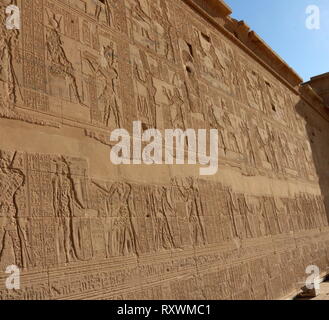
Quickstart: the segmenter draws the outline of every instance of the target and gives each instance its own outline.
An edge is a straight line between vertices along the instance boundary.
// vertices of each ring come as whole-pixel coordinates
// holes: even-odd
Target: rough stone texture
[[[22,29],[8,31],[4,26],[4,8],[10,1],[1,0],[0,48],[0,271],[11,263],[22,267],[21,290],[5,290],[6,273],[0,273],[0,299],[278,299],[293,293],[304,285],[306,265],[315,264],[325,273],[329,264],[328,193],[329,115],[322,99],[310,83],[301,85],[302,80],[244,23],[230,18],[230,9],[222,1],[180,0],[17,0],[22,16]],[[116,166],[111,163],[109,133],[118,126],[131,130],[132,120],[143,120],[143,128],[216,128],[220,130],[220,168],[216,176],[200,177],[198,166],[165,165],[159,166],[134,165]]]

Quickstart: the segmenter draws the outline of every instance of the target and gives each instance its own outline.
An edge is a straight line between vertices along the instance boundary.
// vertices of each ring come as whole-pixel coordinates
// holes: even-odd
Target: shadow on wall
[[[305,127],[310,145],[312,153],[313,161],[317,175],[319,178],[319,183],[322,195],[324,198],[324,203],[326,211],[328,223],[329,221],[329,122],[324,117],[321,113],[315,110],[307,103],[302,100],[298,102],[295,108],[298,115],[302,117],[305,121]],[[327,113],[329,119],[329,110]]]

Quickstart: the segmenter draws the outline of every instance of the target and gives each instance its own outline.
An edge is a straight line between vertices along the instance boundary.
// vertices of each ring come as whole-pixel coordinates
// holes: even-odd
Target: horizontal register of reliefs
[[[55,1],[22,1],[22,30],[6,30],[3,22],[2,27],[3,41],[1,45],[2,61],[1,77],[2,81],[1,113],[4,117],[23,120],[41,125],[59,126],[70,119],[76,126],[87,127],[93,132],[93,136],[105,135],[115,128],[122,127],[130,130],[134,119],[141,120],[144,128],[217,128],[220,132],[220,156],[229,162],[240,162],[241,170],[269,175],[273,172],[309,180],[315,180],[310,144],[305,139],[305,122],[294,110],[299,97],[289,91],[271,75],[265,72],[215,31],[206,28],[204,24],[191,17],[192,29],[181,24],[188,8],[177,8],[175,17],[166,1],[154,1],[150,7],[146,1],[126,1],[126,7],[122,6],[124,1],[104,6],[100,1],[92,1],[87,5],[82,1],[72,1],[71,7]],[[115,24],[110,16],[116,16],[121,25]],[[33,114],[27,113],[27,109],[33,109]],[[121,33],[126,32],[130,38]]]
[[[308,258],[309,253],[296,249],[276,255],[273,246],[266,237],[272,236],[274,241],[282,234],[310,232],[328,225],[322,197],[304,193],[291,198],[268,196],[256,196],[238,193],[220,183],[197,179],[190,177],[173,179],[171,185],[153,185],[132,183],[125,181],[96,181],[89,177],[87,161],[82,159],[20,152],[2,151],[0,159],[1,203],[1,269],[11,262],[34,275],[46,270],[51,273],[64,266],[74,269],[77,274],[99,261],[101,268],[108,271],[106,259],[115,265],[114,270],[119,267],[126,257],[137,274],[120,270],[119,274],[124,273],[122,281],[137,287],[141,278],[149,273],[152,279],[152,271],[162,259],[162,255],[167,256],[166,263],[173,264],[167,252],[171,252],[178,260],[187,255],[192,265],[178,266],[180,272],[188,274],[188,268],[195,268],[195,260],[200,259],[200,267],[209,259],[216,259],[209,267],[224,268],[228,262],[219,257],[214,247],[224,245],[222,254],[237,254],[239,245],[230,246],[230,242],[258,238],[264,239],[258,245],[267,245],[259,253],[255,250],[253,255],[265,254],[268,249],[275,260],[297,252]],[[42,290],[41,298],[60,297],[70,293],[78,293],[69,285],[71,280],[65,279],[63,285],[59,280]],[[78,280],[78,287],[83,293],[84,285],[88,294],[91,287],[99,285],[96,279],[84,284],[88,273]],[[37,299],[38,286],[28,293],[24,291],[15,294]],[[253,263],[266,263],[270,257],[257,258]],[[151,257],[154,264],[147,267],[142,261]],[[251,262],[246,261],[241,268],[248,268]],[[314,245],[321,251],[324,243]],[[209,256],[202,259],[203,254],[209,250]],[[250,276],[247,271],[240,277]],[[294,242],[299,242],[292,237],[287,237]],[[13,295],[7,292],[4,297]],[[210,294],[203,297],[213,298]],[[197,256],[191,249],[197,250]],[[107,273],[103,274],[105,282]]]
[[[8,30],[5,26],[5,8],[12,1],[0,0],[0,134],[10,138],[0,144],[0,299],[67,299],[71,298],[116,299],[278,299],[298,289],[306,278],[305,267],[315,263],[325,272],[329,262],[328,191],[323,191],[321,173],[314,152],[314,145],[328,140],[328,122],[313,110],[307,101],[274,72],[266,69],[245,50],[195,11],[184,0],[21,0],[15,1],[21,12],[21,30]],[[244,190],[237,189],[236,178],[223,180],[221,169],[215,177],[207,179],[193,175],[187,165],[178,172],[166,165],[166,169],[151,167],[151,173],[141,179],[123,166],[113,175],[106,170],[111,146],[109,135],[116,128],[124,128],[131,132],[134,120],[141,120],[143,128],[219,129],[219,163],[252,184]],[[13,264],[22,268],[22,289],[13,291],[4,289],[5,275],[1,271]],[[283,183],[288,191],[285,196],[277,190]],[[266,184],[263,194],[254,185],[258,183]],[[14,142],[21,131],[24,145]],[[160,182],[164,169],[170,178]],[[329,155],[325,146],[321,151],[322,156]],[[87,144],[93,151],[86,152]]]

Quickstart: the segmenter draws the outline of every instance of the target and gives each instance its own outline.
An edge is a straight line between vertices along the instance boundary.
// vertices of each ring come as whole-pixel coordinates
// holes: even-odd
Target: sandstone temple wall
[[[321,97],[288,66],[245,24],[229,17],[230,10],[222,1],[180,0],[0,0],[0,286],[0,299],[279,299],[291,294],[303,286],[306,266],[316,264],[324,275],[327,271],[329,255],[328,201],[329,113]],[[113,165],[110,161],[110,132],[119,127],[131,130],[133,120],[141,120],[144,128],[208,128],[217,128],[220,134],[219,169],[215,176],[199,176],[199,166],[184,165]],[[6,30],[4,7],[13,3],[21,9],[21,29]],[[4,285],[7,275],[3,271],[9,264],[21,267],[21,290],[7,290]]]

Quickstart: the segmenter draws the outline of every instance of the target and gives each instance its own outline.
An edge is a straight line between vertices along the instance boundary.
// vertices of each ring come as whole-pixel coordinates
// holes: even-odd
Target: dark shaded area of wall
[[[324,203],[326,210],[328,222],[329,220],[329,111],[318,103],[313,107],[303,100],[300,100],[296,106],[296,112],[304,119],[306,124],[305,126],[312,151],[312,154],[316,172],[319,178],[319,183],[322,195],[324,198]]]

